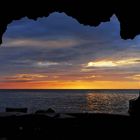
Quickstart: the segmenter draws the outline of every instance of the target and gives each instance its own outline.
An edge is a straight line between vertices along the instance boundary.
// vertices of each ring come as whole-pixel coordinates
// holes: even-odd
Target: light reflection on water
[[[123,114],[127,114],[127,112],[129,104],[129,100],[137,97],[137,94],[133,95],[135,94],[105,94],[93,93],[89,93],[87,94],[86,95],[87,103],[87,107],[86,109],[87,111],[93,113],[91,112],[102,113],[106,113]]]

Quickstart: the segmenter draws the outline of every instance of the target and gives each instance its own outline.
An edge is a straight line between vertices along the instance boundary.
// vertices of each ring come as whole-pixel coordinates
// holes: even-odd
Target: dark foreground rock
[[[101,139],[99,138],[109,139],[120,138],[124,137],[124,138],[129,136],[134,138],[138,136],[139,134],[139,125],[140,127],[139,119],[138,117],[134,117],[118,115],[100,114],[80,114],[77,113],[73,114],[64,114],[67,116],[72,116],[70,117],[63,117],[53,118],[45,115],[33,114],[14,116],[7,116],[0,117],[0,138],[11,139],[40,139],[38,140],[45,139],[84,139],[92,139],[96,138]]]

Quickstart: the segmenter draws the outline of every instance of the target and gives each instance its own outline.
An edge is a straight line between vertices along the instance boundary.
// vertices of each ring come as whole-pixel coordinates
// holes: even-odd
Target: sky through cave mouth
[[[139,57],[140,49],[140,37],[138,36],[133,40],[122,40],[119,35],[119,23],[115,16],[112,17],[110,22],[103,23],[97,27],[83,26],[85,25],[80,24],[74,19],[65,15],[64,13],[53,13],[47,18],[40,18],[36,21],[30,20],[26,18],[20,19],[22,20],[12,22],[8,27],[3,37],[3,43],[0,49],[0,65],[2,66],[0,69],[0,88],[43,88],[47,89],[62,88],[78,88],[103,89],[107,88],[111,89],[122,88],[139,88],[140,72],[140,55]]]

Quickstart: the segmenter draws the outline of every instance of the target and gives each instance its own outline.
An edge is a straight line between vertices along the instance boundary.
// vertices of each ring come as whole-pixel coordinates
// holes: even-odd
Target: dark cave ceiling
[[[96,1],[86,0],[81,1],[79,0],[49,0],[45,2],[44,3],[40,1],[35,1],[32,5],[27,2],[22,2],[20,1],[15,4],[12,2],[8,2],[2,5],[3,8],[0,9],[0,43],[2,43],[2,36],[4,32],[5,32],[8,25],[10,23],[14,20],[18,20],[24,17],[29,17],[27,18],[36,20],[39,17],[48,17],[50,13],[57,12],[63,12],[70,16],[74,18],[80,23],[85,25],[96,26],[97,26],[102,22],[110,21],[111,15],[115,14],[118,19],[120,23],[120,34],[123,39],[133,39],[136,35],[140,34],[140,19],[139,21],[140,15],[139,5],[140,4],[129,1],[125,2],[127,3],[122,3],[118,1],[104,1],[100,0]],[[7,4],[10,5],[6,8],[5,8]]]

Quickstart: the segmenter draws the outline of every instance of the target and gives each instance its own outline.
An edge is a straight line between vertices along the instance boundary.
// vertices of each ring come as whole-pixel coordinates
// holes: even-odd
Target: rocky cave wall
[[[14,20],[18,20],[24,17],[29,17],[27,18],[36,20],[39,17],[46,17],[50,14],[54,12],[63,12],[70,16],[74,18],[80,23],[85,25],[96,26],[97,26],[102,22],[110,21],[111,15],[115,14],[118,19],[120,23],[120,34],[123,39],[133,39],[136,35],[140,34],[140,12],[139,3],[137,3],[133,1],[124,1],[123,3],[116,1],[90,0],[48,0],[45,2],[39,1],[35,1],[31,4],[28,2],[23,1],[25,2],[20,1],[15,3],[12,2],[14,1],[8,2],[8,1],[1,5],[0,12],[0,43],[2,43],[2,36],[4,32],[5,32],[8,25],[10,23]]]

